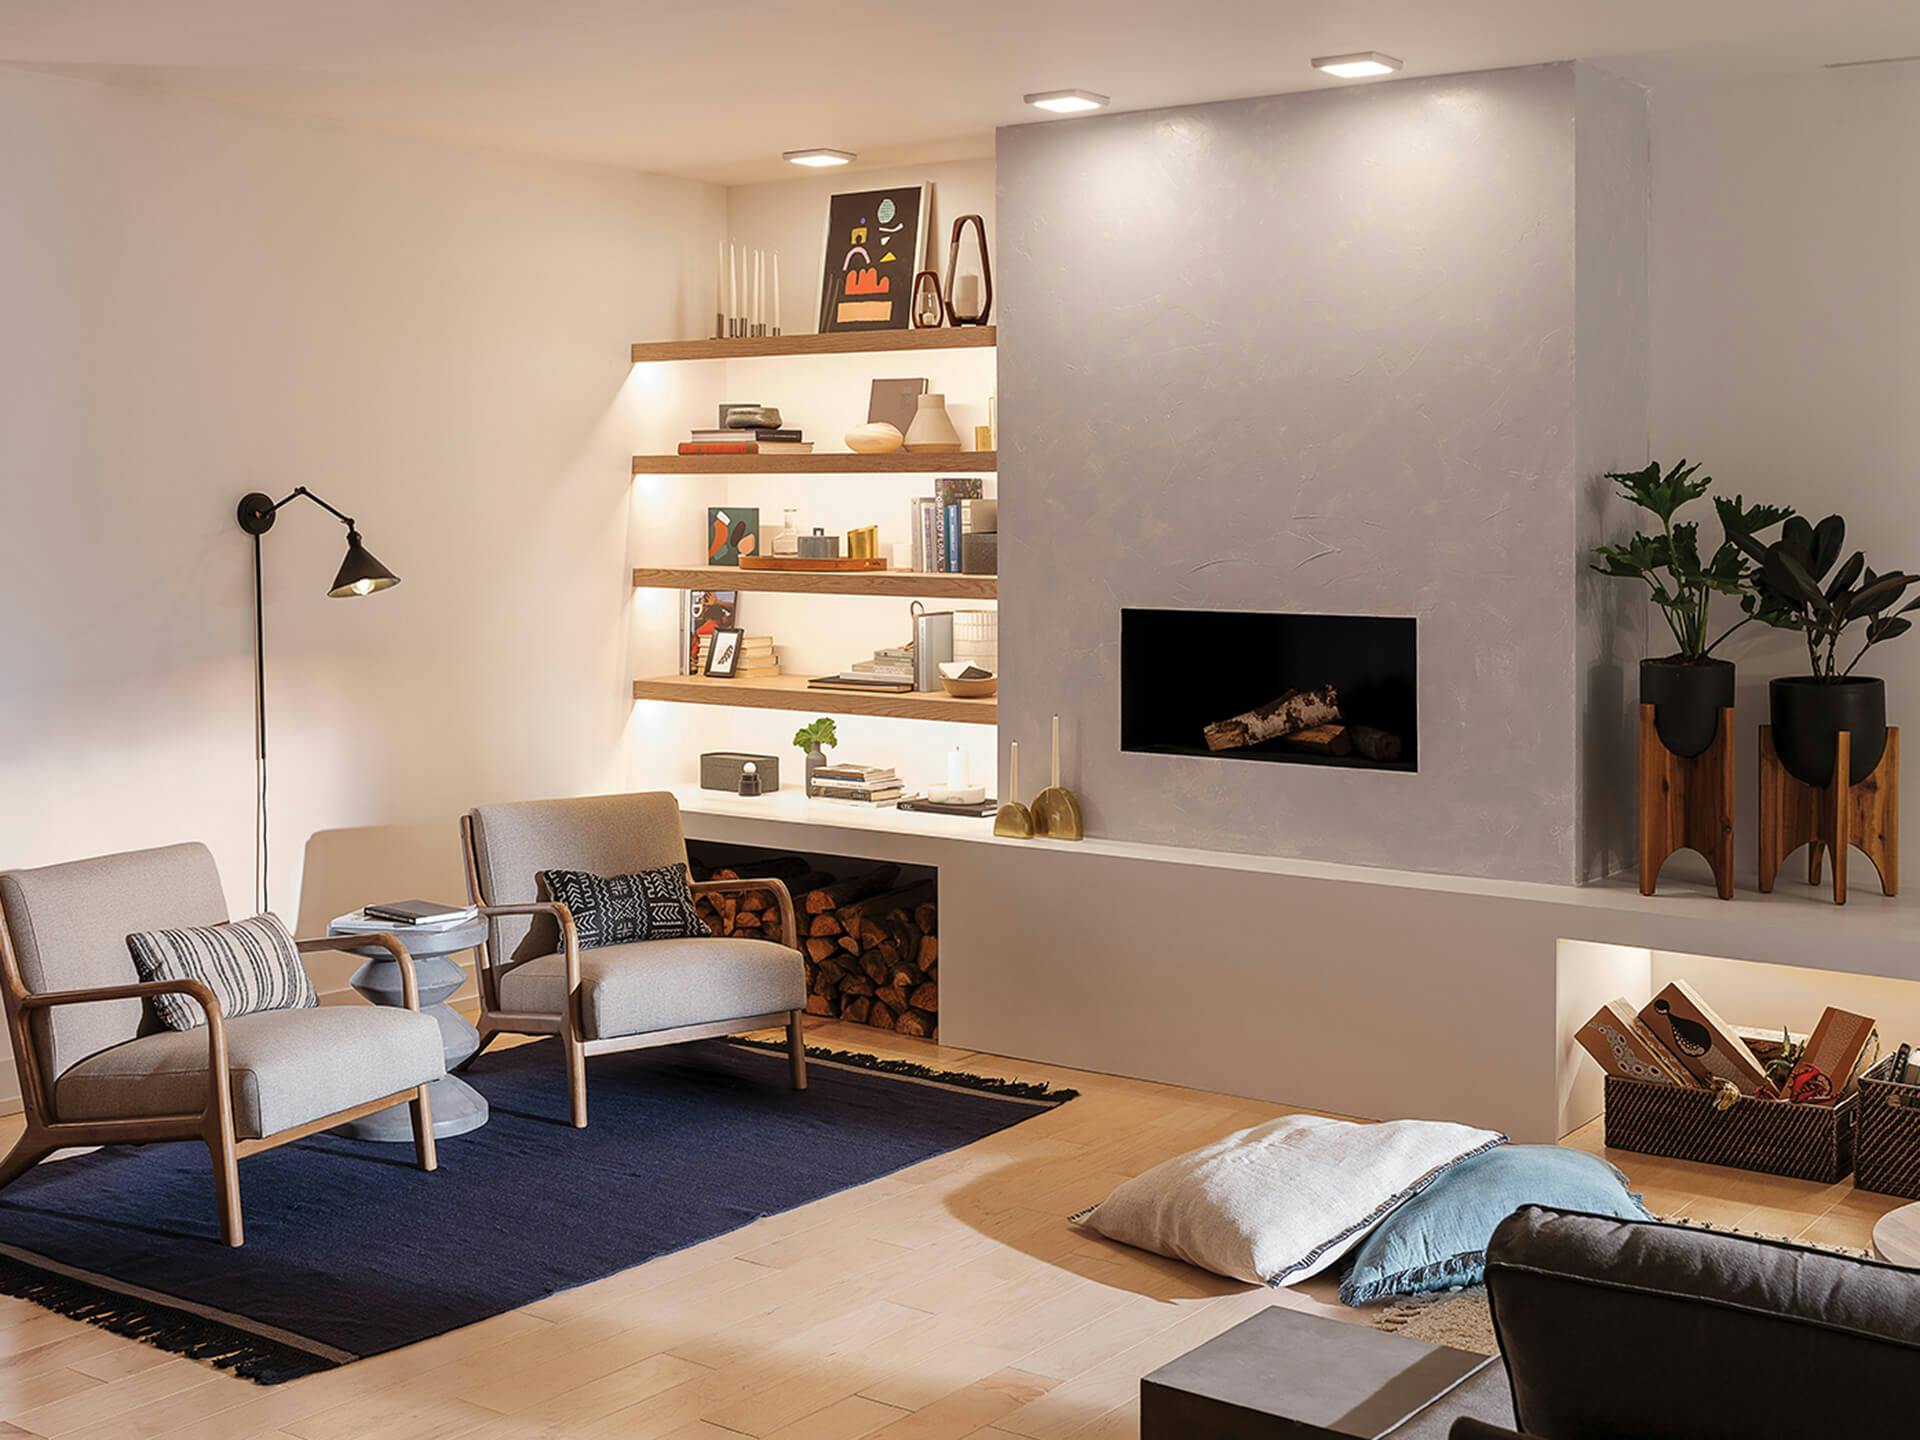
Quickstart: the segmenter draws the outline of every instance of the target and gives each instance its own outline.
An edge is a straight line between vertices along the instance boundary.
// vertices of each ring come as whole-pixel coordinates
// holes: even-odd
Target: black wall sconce
[[[254,640],[257,761],[256,856],[256,900],[259,913],[269,910],[268,879],[268,778],[261,537],[272,529],[279,511],[296,498],[306,498],[341,522],[347,529],[346,553],[327,594],[334,598],[352,598],[377,593],[397,585],[400,579],[367,550],[353,519],[301,485],[279,501],[257,491],[243,496],[237,508],[237,522],[254,540]]]

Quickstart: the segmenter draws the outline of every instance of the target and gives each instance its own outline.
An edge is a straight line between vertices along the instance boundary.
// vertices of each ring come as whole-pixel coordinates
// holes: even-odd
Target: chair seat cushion
[[[403,1009],[346,1004],[303,1009],[265,1011],[235,1018],[226,1025],[237,1137],[263,1138],[328,1115],[441,1077],[445,1072],[440,1028],[432,1017]],[[62,1121],[199,1113],[207,1103],[208,1031],[203,1027],[188,1031],[159,1030],[89,1056],[60,1077],[55,1092],[55,1112]]]
[[[642,941],[580,952],[585,1039],[609,1039],[803,1008],[806,998],[804,964],[799,952],[769,941],[725,938]],[[507,1011],[559,1013],[566,997],[564,955],[557,953],[527,961],[500,975],[500,1006]]]

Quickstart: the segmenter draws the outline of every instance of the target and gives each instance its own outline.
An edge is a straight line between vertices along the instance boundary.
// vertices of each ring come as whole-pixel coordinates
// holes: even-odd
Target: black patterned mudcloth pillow
[[[543,870],[538,875],[549,899],[565,904],[572,915],[581,949],[653,940],[709,937],[713,932],[695,910],[686,864],[678,864],[612,877],[601,877],[585,871]]]
[[[242,921],[207,927],[139,932],[125,937],[142,981],[196,979],[210,986],[226,1018],[267,1010],[317,1006],[317,996],[288,931],[278,917],[268,914]],[[206,1023],[202,1004],[188,995],[173,993],[152,997],[153,1009],[163,1025],[173,1030],[191,1030]]]

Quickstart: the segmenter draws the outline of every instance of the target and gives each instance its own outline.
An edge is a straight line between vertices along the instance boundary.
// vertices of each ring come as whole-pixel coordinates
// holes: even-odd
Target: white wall
[[[1920,133],[1920,63],[1810,73],[1794,80],[1653,92],[1653,199],[1650,239],[1651,452],[1669,463],[1683,456],[1704,463],[1724,493],[1792,504],[1815,519],[1838,510],[1876,570],[1920,568],[1920,262],[1920,188],[1913,183],[1913,138]],[[1805,650],[1797,636],[1750,627],[1719,653],[1739,663],[1739,870],[1754,866],[1753,744],[1766,715],[1766,680],[1804,669]],[[1876,653],[1862,670],[1888,679],[1890,718],[1913,720],[1920,705],[1920,639],[1911,636]],[[1703,534],[1718,541],[1718,524],[1702,506]]]
[[[460,893],[454,817],[475,801],[593,791],[626,779],[629,457],[652,415],[626,361],[632,340],[702,333],[695,282],[723,229],[724,191],[606,170],[547,167],[173,101],[85,82],[0,71],[0,504],[7,539],[0,578],[0,868],[198,837],[213,846],[235,912],[250,913],[253,821],[250,546],[232,518],[240,494],[307,484],[360,519],[369,548],[404,578],[398,589],[361,601],[326,599],[343,532],[317,509],[291,508],[266,540],[275,908],[309,932],[367,897]]]

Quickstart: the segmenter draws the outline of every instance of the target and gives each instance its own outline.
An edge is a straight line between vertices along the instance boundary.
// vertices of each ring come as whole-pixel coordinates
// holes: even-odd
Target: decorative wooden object
[[[631,346],[632,363],[665,361],[859,353],[880,353],[919,350],[992,347],[996,344],[997,328],[988,325],[954,328],[842,332],[808,335],[797,334],[731,339],[706,339],[636,343]]]
[[[894,570],[864,570],[829,572],[742,569],[734,566],[637,567],[633,573],[634,588],[715,590],[846,595],[872,595],[985,600],[997,598],[997,576]]]
[[[1681,757],[1668,750],[1656,731],[1654,704],[1640,705],[1639,820],[1640,891],[1653,896],[1661,866],[1676,851],[1692,848],[1709,861],[1720,899],[1732,899],[1734,884],[1734,710],[1723,708],[1713,743],[1697,757]]]
[[[812,688],[804,676],[743,677],[732,680],[712,680],[702,676],[679,675],[634,680],[634,698],[688,703],[846,715],[861,715],[993,725],[997,720],[997,699],[957,699],[943,691],[866,693]]]
[[[1342,720],[1337,689],[1330,684],[1309,689],[1292,690],[1254,709],[1204,727],[1203,738],[1210,751],[1242,748]]]
[[[742,556],[739,569],[751,572],[829,573],[852,573],[886,571],[890,566],[885,558],[877,556],[805,557]]]
[[[1791,776],[1781,764],[1772,742],[1772,726],[1761,726],[1759,750],[1759,878],[1761,891],[1771,893],[1778,873],[1786,858],[1803,845],[1809,846],[1808,883],[1820,885],[1823,852],[1831,852],[1834,904],[1847,903],[1850,847],[1860,849],[1873,864],[1888,897],[1898,894],[1899,822],[1899,727],[1888,727],[1886,750],[1878,767],[1861,784],[1849,784],[1851,735],[1843,730],[1838,736],[1833,784],[1816,789]]]
[[[910,452],[903,449],[877,453],[635,455],[631,463],[634,475],[733,475],[905,473],[969,474],[997,472],[997,454],[992,452],[949,451],[941,452]]]

